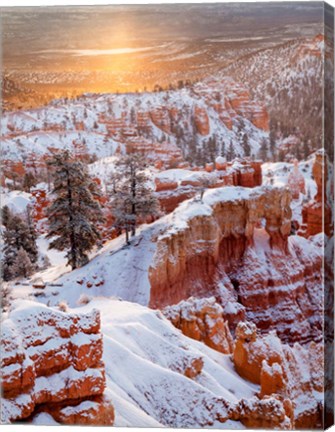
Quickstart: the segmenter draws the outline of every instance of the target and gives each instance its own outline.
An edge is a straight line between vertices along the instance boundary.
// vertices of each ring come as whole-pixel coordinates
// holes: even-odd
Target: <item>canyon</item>
[[[330,348],[322,342],[324,305],[332,313],[333,303],[323,284],[332,280],[332,202],[324,198],[334,193],[332,164],[323,150],[318,150],[322,141],[320,114],[321,110],[320,82],[323,60],[332,58],[323,35],[316,34],[314,26],[303,27],[301,37],[292,39],[290,26],[278,37],[279,30],[270,25],[271,33],[262,33],[261,39],[201,38],[201,53],[187,39],[128,56],[141,60],[130,79],[152,82],[157,75],[150,75],[144,64],[160,68],[165,61],[164,86],[158,81],[151,92],[144,85],[127,93],[93,93],[78,90],[88,81],[127,88],[127,78],[108,71],[35,72],[14,71],[4,74],[4,114],[0,120],[4,170],[1,175],[4,202],[16,213],[30,220],[36,231],[39,267],[33,274],[5,283],[6,307],[2,320],[2,378],[1,423],[14,423],[87,425],[127,427],[223,428],[315,429],[323,427],[324,356]],[[66,148],[83,163],[102,193],[98,200],[106,220],[97,226],[102,238],[89,253],[89,263],[71,271],[63,251],[49,250],[47,209],[52,201],[52,175],[47,159]],[[126,245],[123,231],[116,228],[110,191],[119,159],[126,154],[142,154],[146,160],[147,187],[160,204],[160,213],[139,219],[136,233]],[[47,91],[41,103],[39,87],[32,82],[42,80],[46,87],[79,80],[73,95],[60,88],[52,99]],[[176,80],[185,69],[190,79]],[[35,184],[22,181],[35,176]]]

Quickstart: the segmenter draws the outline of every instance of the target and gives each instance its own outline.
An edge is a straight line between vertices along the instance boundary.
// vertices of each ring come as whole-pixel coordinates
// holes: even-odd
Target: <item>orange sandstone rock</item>
[[[60,404],[64,407],[68,403],[72,404],[76,401],[102,395],[105,388],[104,366],[101,360],[102,356],[102,336],[100,332],[100,317],[98,311],[94,310],[86,314],[65,313],[31,301],[22,301],[17,303],[2,324],[2,375],[3,397],[1,407],[1,418],[4,423],[20,420],[32,415],[37,405],[43,404],[47,409],[52,411],[54,404]]]
[[[167,318],[171,321],[173,325],[181,330],[183,334],[193,339],[201,341],[210,347],[220,352],[227,354],[232,353],[234,343],[227,323],[224,319],[222,307],[212,298],[196,299],[191,297],[187,301],[183,301],[176,305],[165,308],[163,312]]]

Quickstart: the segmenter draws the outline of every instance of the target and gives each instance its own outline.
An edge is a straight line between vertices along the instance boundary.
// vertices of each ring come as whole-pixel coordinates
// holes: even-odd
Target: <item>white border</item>
[[[167,4],[180,3],[234,3],[231,1],[203,0],[179,0],[167,1],[149,0],[145,1],[137,0],[122,0],[117,1],[107,0],[100,0],[96,1],[88,0],[11,0],[0,0],[0,7],[38,6],[54,6],[71,5],[75,6],[88,5],[96,5],[141,4],[159,4],[163,3]],[[14,425],[1,425],[1,431],[6,432],[42,432],[43,428],[46,428],[46,431],[56,431],[60,429],[65,432],[69,432],[79,430],[90,432],[110,431],[119,432],[145,432],[147,428],[130,428],[108,427],[100,427],[100,428],[88,426],[83,427],[77,426],[50,426]],[[161,432],[163,429],[154,428],[150,428],[148,432]],[[335,0],[329,0],[326,2],[335,8]],[[169,428],[169,431],[174,432],[182,431],[184,429]],[[199,432],[199,429],[185,429],[186,432]],[[254,2],[251,0],[239,0],[234,2],[241,2],[245,3]],[[276,0],[257,0],[257,2],[272,2]],[[335,425],[327,431],[335,432]],[[227,431],[236,432],[228,429],[222,429],[222,431]],[[292,2],[292,0],[280,0],[284,2]],[[269,432],[267,431],[257,430],[257,432]],[[296,1],[307,1],[305,0],[293,0]],[[206,430],[211,431],[211,429]]]

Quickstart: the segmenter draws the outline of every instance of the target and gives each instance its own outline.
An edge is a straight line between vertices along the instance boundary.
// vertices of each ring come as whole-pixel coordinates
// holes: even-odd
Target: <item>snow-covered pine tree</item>
[[[3,236],[4,240],[3,255],[2,261],[3,267],[3,276],[4,280],[9,280],[16,276],[12,268],[20,249],[25,250],[34,269],[36,268],[38,253],[35,237],[32,235],[28,226],[19,216],[11,214],[10,219],[9,219]]]
[[[227,161],[231,161],[236,157],[235,152],[232,140],[231,139],[230,143],[227,153]]]
[[[31,261],[27,252],[21,247],[18,251],[14,261],[11,270],[13,278],[18,277],[23,277],[27,278],[29,276],[33,273],[35,268]]]
[[[91,250],[100,238],[97,224],[103,220],[103,216],[98,199],[100,195],[99,187],[90,177],[86,167],[82,162],[73,160],[68,149],[58,154],[54,155],[49,164],[54,167],[54,182],[53,193],[55,197],[47,210],[49,222],[49,231],[46,238],[53,239],[48,247],[63,251],[67,251],[68,264],[74,269],[84,265],[88,262],[87,252]]]
[[[2,312],[6,312],[9,308],[11,304],[12,298],[12,286],[8,283],[2,283],[1,286],[1,308]]]
[[[265,162],[268,158],[268,143],[266,139],[267,138],[262,138],[260,145],[259,154],[260,159]]]
[[[245,156],[248,157],[251,155],[251,147],[249,143],[248,135],[245,132],[242,139],[242,144]]]
[[[145,171],[147,165],[144,156],[137,154],[129,154],[120,158],[116,164],[116,171],[113,176],[112,180],[113,188],[111,195],[113,206],[113,214],[115,218],[115,227],[120,230],[124,230],[126,235],[126,241],[129,245],[129,233],[133,237],[136,233],[136,227],[140,219],[144,220],[149,216],[154,218],[159,215],[159,204],[155,195],[148,184],[149,178]]]
[[[1,224],[5,227],[7,228],[9,222],[12,216],[13,216],[8,206],[6,205],[2,207],[1,212]]]

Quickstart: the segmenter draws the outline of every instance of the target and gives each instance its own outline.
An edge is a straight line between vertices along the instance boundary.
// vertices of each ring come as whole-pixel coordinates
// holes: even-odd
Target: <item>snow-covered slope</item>
[[[224,409],[221,398],[233,403],[242,398],[251,398],[259,388],[245,381],[237,375],[229,358],[199,343],[184,336],[158,311],[153,311],[136,304],[114,300],[96,299],[78,310],[87,310],[93,307],[100,309],[102,319],[101,328],[104,338],[104,361],[106,366],[107,392],[113,401],[116,413],[115,426],[157,427],[161,425],[179,427],[199,427],[209,425],[222,428],[229,428],[230,424],[215,422],[215,411],[223,413]],[[193,379],[187,378],[182,372],[200,357],[203,361],[202,373]]]
[[[317,35],[313,38],[301,38],[242,57],[220,72],[222,77],[229,76],[244,84],[249,90],[254,98],[265,102],[274,126],[278,124],[286,136],[293,132],[301,136],[303,140],[311,140],[314,148],[318,148],[318,143],[322,138],[322,88],[323,58],[325,47],[323,35]]]
[[[152,93],[108,94],[96,95],[88,94],[73,100],[57,100],[44,107],[24,111],[6,112],[1,120],[1,129],[3,145],[3,158],[18,161],[33,153],[38,156],[45,154],[51,149],[69,148],[78,153],[87,153],[101,158],[113,155],[129,146],[144,148],[155,159],[167,160],[167,155],[174,160],[185,157],[192,162],[208,162],[218,154],[226,154],[231,142],[236,156],[245,154],[241,141],[241,126],[248,135],[252,153],[256,155],[262,138],[267,137],[266,126],[262,129],[254,120],[262,109],[256,102],[249,101],[248,95],[242,106],[234,104],[235,99],[240,97],[240,92],[245,92],[242,85],[235,83],[231,80],[221,81],[212,81],[187,88]]]
[[[149,225],[144,224],[139,228],[135,237],[131,239],[131,246],[126,245],[123,235],[105,244],[103,248],[98,251],[93,251],[91,255],[92,259],[87,265],[70,272],[70,268],[63,263],[35,274],[30,279],[42,278],[46,282],[58,285],[58,287],[48,286],[43,291],[38,293],[30,287],[18,285],[16,292],[17,297],[28,294],[34,295],[51,305],[56,305],[61,301],[66,301],[72,308],[78,304],[81,295],[92,297],[98,296],[117,297],[144,305],[149,305],[150,295],[149,267],[154,264],[154,255],[157,250],[157,240],[165,235],[170,235],[186,228],[192,218],[203,215],[210,216],[212,212],[212,206],[221,201],[231,201],[245,199],[254,194],[262,193],[260,188],[224,187],[206,191],[203,204],[196,198],[184,202],[172,213],[163,217]]]

